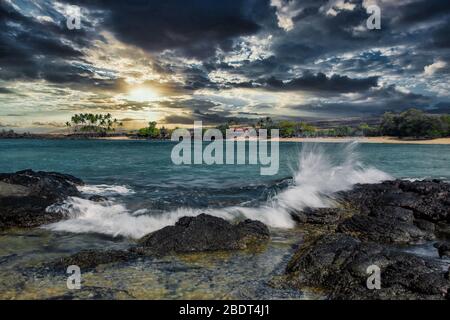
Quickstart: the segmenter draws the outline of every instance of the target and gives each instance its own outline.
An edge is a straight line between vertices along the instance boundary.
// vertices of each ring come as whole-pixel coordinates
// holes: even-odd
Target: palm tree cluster
[[[104,133],[108,132],[115,131],[116,127],[124,125],[116,119],[112,117],[111,113],[104,114],[80,113],[72,116],[70,121],[66,122],[66,126],[73,128],[73,132],[92,133]]]

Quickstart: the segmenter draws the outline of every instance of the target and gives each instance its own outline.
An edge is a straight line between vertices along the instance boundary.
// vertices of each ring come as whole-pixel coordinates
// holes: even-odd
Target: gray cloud
[[[281,5],[289,7],[287,19],[291,19],[292,27],[288,30],[280,25],[277,8],[268,0],[239,0],[231,1],[195,0],[188,2],[179,0],[157,1],[132,0],[128,1],[86,0],[69,0],[61,2],[80,5],[85,16],[82,30],[68,30],[65,26],[65,18],[50,0],[41,0],[38,9],[33,1],[20,7],[42,10],[52,21],[39,19],[23,10],[19,10],[5,1],[0,2],[0,93],[2,100],[6,101],[27,93],[8,83],[41,80],[54,88],[47,94],[60,98],[67,95],[66,88],[92,93],[107,93],[110,97],[96,98],[81,102],[74,101],[74,108],[126,111],[159,110],[179,110],[179,115],[168,114],[165,119],[180,123],[197,119],[212,123],[223,121],[236,116],[243,119],[252,115],[238,114],[237,103],[217,103],[213,100],[193,99],[193,94],[202,90],[218,95],[229,89],[246,89],[239,91],[273,94],[286,92],[305,91],[313,103],[307,102],[302,106],[294,107],[294,111],[303,110],[321,115],[357,114],[362,116],[378,114],[384,110],[399,110],[413,106],[426,109],[438,106],[442,111],[449,100],[450,44],[448,35],[450,31],[450,2],[440,0],[388,1],[379,2],[382,9],[382,30],[365,30],[365,24],[368,16],[362,0],[345,1],[353,5],[345,9],[334,7],[334,11],[329,12],[331,0],[302,0],[280,1]],[[165,79],[147,81],[143,85],[160,90],[168,101],[156,102],[113,101],[111,94],[122,93],[129,89],[122,75],[109,74],[99,77],[99,69],[85,54],[91,49],[98,49],[97,44],[106,44],[103,33],[113,34],[123,45],[149,54],[149,66]],[[277,104],[264,101],[250,101],[247,110],[276,114]],[[424,78],[424,68],[438,61],[446,61],[447,65]],[[241,102],[252,100],[245,97],[232,97]],[[177,95],[185,98],[176,100]]]
[[[265,83],[265,87],[272,90],[285,90],[287,91],[300,90],[318,92],[337,92],[341,93],[354,92],[362,92],[374,87],[378,86],[378,77],[373,77],[358,79],[352,79],[346,76],[336,75],[336,74],[329,77],[322,73],[319,73],[315,75],[307,72],[301,77],[284,82],[273,78],[268,79]]]

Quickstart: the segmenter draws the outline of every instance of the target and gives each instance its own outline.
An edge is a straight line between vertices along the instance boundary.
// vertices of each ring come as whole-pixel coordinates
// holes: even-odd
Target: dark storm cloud
[[[193,124],[194,118],[189,114],[185,114],[187,115],[170,115],[166,116],[161,120],[163,123],[178,124]]]
[[[220,109],[222,106],[211,101],[195,99],[185,99],[187,100],[172,101],[168,101],[156,104],[156,107],[168,108],[174,110],[179,109],[180,111],[175,114],[165,116],[162,120],[163,123],[191,124],[195,121],[202,121],[206,124],[216,124],[225,123],[232,120],[238,122],[248,122],[249,118],[248,116],[254,115],[250,113],[244,113],[234,114],[227,110]]]
[[[442,102],[435,105],[427,111],[430,113],[441,114],[450,114],[450,102]]]
[[[321,72],[314,74],[306,70],[303,75],[300,77],[285,81],[280,80],[274,77],[268,79],[232,84],[228,84],[228,86],[238,88],[256,88],[274,91],[305,91],[309,92],[337,94],[341,93],[362,92],[369,90],[370,88],[377,87],[379,77],[376,76],[364,78],[352,78],[345,76],[334,74],[329,77]]]
[[[366,73],[376,71],[401,74],[405,72],[422,72],[424,66],[429,64],[437,56],[445,56],[445,53],[433,52],[434,56],[430,58],[430,33],[434,31],[433,38],[434,46],[444,48],[448,45],[448,2],[439,0],[429,2],[432,9],[427,9],[428,1],[380,3],[382,10],[382,30],[366,30],[366,21],[369,16],[361,1],[345,1],[354,5],[353,10],[343,10],[337,9],[337,15],[326,14],[327,4],[333,1],[295,1],[290,2],[293,10],[299,10],[297,16],[293,18],[294,28],[287,32],[281,31],[277,28],[265,31],[275,34],[271,48],[273,55],[266,59],[245,63],[234,71],[252,78],[258,78],[262,76],[273,76],[284,81],[291,80],[287,76],[293,67],[302,68],[309,68],[320,59],[327,58],[329,62],[317,64],[316,72],[329,73],[331,67],[339,73],[350,71],[356,73],[361,72]],[[395,47],[404,46],[410,48],[401,54],[407,55],[400,60],[394,55],[386,56],[380,53],[372,52],[376,47]],[[357,52],[361,54],[355,59],[342,59],[339,54]],[[419,23],[430,23],[429,28],[417,28]]]
[[[243,61],[242,66],[238,67],[227,66],[225,67],[221,66],[217,69],[230,71],[245,75],[246,76],[251,79],[256,79],[264,77],[271,75],[277,77],[281,77],[285,78],[289,73],[292,67],[292,66],[279,60],[278,58],[273,55],[264,59],[260,59],[253,61]]]
[[[1,95],[24,94],[14,87],[14,92],[8,89],[10,81],[44,80],[50,83],[53,96],[68,94],[66,90],[59,92],[55,89],[66,87],[96,93],[105,90],[124,93],[133,88],[125,83],[124,75],[97,69],[94,60],[86,61],[86,49],[93,49],[95,40],[111,46],[112,54],[122,55],[101,35],[111,33],[125,45],[132,45],[150,54],[144,65],[151,67],[163,81],[154,80],[143,83],[172,101],[156,103],[115,102],[107,97],[92,102],[87,108],[136,111],[150,109],[178,109],[180,114],[166,116],[166,122],[191,123],[195,119],[211,123],[222,122],[236,115],[226,111],[227,106],[194,98],[182,100],[172,99],[178,95],[190,95],[201,89],[218,96],[223,89],[244,88],[250,90],[281,92],[306,91],[314,100],[322,102],[298,107],[320,114],[378,114],[385,110],[399,110],[410,107],[429,108],[447,100],[432,92],[439,83],[439,94],[445,93],[450,65],[450,2],[442,0],[382,1],[382,30],[369,30],[365,28],[368,16],[362,0],[346,0],[347,8],[332,7],[336,1],[322,0],[284,0],[280,2],[284,9],[271,5],[271,0],[235,0],[231,1],[199,0],[184,1],[180,0],[156,1],[141,0],[119,1],[95,0],[62,0],[69,4],[78,4],[89,19],[82,19],[82,30],[68,30],[65,24],[65,17],[55,9],[55,1],[41,0],[38,5],[50,19],[41,19],[0,0],[0,65]],[[434,71],[423,81],[425,67],[437,62],[447,62],[447,66]],[[279,106],[260,101],[252,101],[250,107],[265,106],[264,113]],[[292,28],[283,27],[279,22],[279,18],[292,19]],[[360,97],[356,100],[342,101],[344,93]],[[406,93],[397,89],[395,85],[411,90],[416,93]],[[244,36],[254,36],[258,39],[249,44]],[[142,75],[136,70],[136,75],[126,75],[138,78]],[[104,50],[100,44],[95,50]],[[35,4],[30,2],[24,8]]]
[[[442,49],[446,49],[450,48],[450,19],[445,22],[445,23],[441,24],[438,28],[436,28],[432,34],[431,42],[434,47]]]
[[[54,83],[88,81],[91,75],[71,64],[71,60],[83,61],[83,53],[75,47],[84,47],[88,45],[89,39],[86,32],[81,30],[74,30],[70,31],[63,25],[62,21],[53,22],[39,21],[34,16],[27,16],[16,10],[5,2],[0,2],[0,65],[1,71],[0,78],[4,80],[29,79],[45,79]]]
[[[276,56],[280,63],[297,64],[304,64],[313,61],[323,55],[328,55],[334,52],[339,52],[366,47],[368,45],[373,46],[374,42],[378,42],[389,31],[385,28],[371,32],[366,32],[361,35],[354,32],[355,28],[365,25],[368,15],[361,2],[354,2],[355,6],[353,10],[342,10],[335,16],[325,14],[323,7],[328,1],[301,2],[297,1],[300,12],[298,16],[294,21],[296,27],[291,31],[281,35],[275,39],[274,46],[274,51]]]
[[[204,58],[214,55],[217,46],[226,51],[231,49],[233,37],[256,33],[261,28],[252,15],[253,7],[267,2],[265,1],[247,1],[243,0],[223,1],[193,0],[188,1],[182,0],[150,1],[139,0],[119,1],[96,0],[96,1],[79,0],[74,2],[89,7],[101,8],[109,13],[106,20],[107,27],[114,32],[121,41],[132,44],[153,52],[160,52],[166,49],[176,49],[185,55],[200,58]]]
[[[214,125],[226,123],[230,121],[233,121],[237,123],[247,123],[253,119],[245,117],[238,117],[221,113],[213,113],[215,112],[207,113],[203,113],[197,110],[191,113],[183,113],[179,115],[169,115],[160,120],[164,123],[180,124],[193,125],[194,121],[202,121],[206,125]]]
[[[352,79],[346,76],[336,75],[336,74],[329,77],[322,73],[319,73],[315,75],[310,73],[305,73],[302,77],[296,78],[287,82],[283,82],[274,78],[268,79],[265,84],[265,87],[272,90],[291,91],[295,91],[299,90],[317,92],[335,92],[339,93],[358,92],[367,90],[378,85],[378,77],[373,77],[358,79]]]
[[[313,112],[319,115],[320,114],[337,117],[340,116],[357,117],[372,116],[378,116],[388,111],[401,111],[410,108],[427,109],[432,103],[432,99],[426,96],[418,94],[401,92],[393,85],[390,86],[373,89],[364,96],[355,101],[341,102],[329,102],[294,106],[293,109],[297,110]]]
[[[428,21],[431,19],[438,18],[450,14],[450,1],[440,0],[427,0],[425,1],[413,1],[402,6],[402,10],[398,10],[396,19],[394,20],[400,23],[415,24],[421,22]]]

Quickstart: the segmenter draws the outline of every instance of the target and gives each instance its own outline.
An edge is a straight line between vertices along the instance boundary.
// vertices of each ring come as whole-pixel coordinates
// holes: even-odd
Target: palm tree
[[[65,124],[65,125],[68,129],[68,135],[70,132],[71,123],[67,121]]]
[[[115,126],[123,126],[123,122],[120,122],[109,113],[105,115],[101,114],[83,113],[72,115],[70,122],[66,122],[66,126],[70,127],[72,123],[75,125],[75,133],[79,130],[83,132],[96,133],[105,133],[109,131],[115,131]]]

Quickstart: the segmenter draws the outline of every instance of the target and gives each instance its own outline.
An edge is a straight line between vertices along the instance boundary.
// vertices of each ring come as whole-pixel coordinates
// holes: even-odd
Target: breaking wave
[[[134,191],[130,188],[126,186],[117,185],[113,185],[102,184],[98,185],[90,185],[80,186],[78,187],[79,191],[86,194],[97,195],[106,196],[121,195],[125,195],[134,193]]]
[[[173,224],[182,216],[195,216],[201,213],[205,213],[231,220],[237,218],[246,218],[258,220],[274,228],[290,228],[294,226],[290,213],[294,211],[300,211],[307,207],[329,207],[334,205],[331,197],[333,193],[351,189],[356,183],[376,183],[393,178],[389,174],[372,167],[366,167],[360,162],[356,151],[357,143],[352,143],[347,145],[336,154],[328,155],[320,145],[305,144],[300,152],[297,167],[293,175],[293,183],[289,186],[268,199],[264,204],[256,207],[235,206],[216,209],[197,209],[183,208],[158,214],[151,214],[151,207],[131,212],[124,205],[109,201],[103,202],[95,202],[74,197],[68,199],[62,205],[52,206],[46,210],[62,210],[68,215],[69,219],[46,226],[49,230],[79,233],[91,232],[108,234],[115,236],[119,235],[134,238],[139,238],[149,233]],[[112,189],[107,185],[83,187],[82,191],[86,193],[95,193],[104,195],[113,190],[117,193],[126,194],[130,189],[121,189],[117,186]]]

